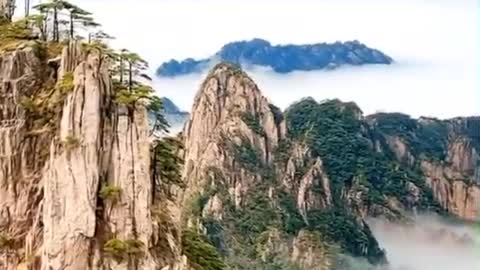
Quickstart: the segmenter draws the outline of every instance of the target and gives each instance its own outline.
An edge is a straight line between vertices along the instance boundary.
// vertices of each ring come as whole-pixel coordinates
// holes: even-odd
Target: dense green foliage
[[[122,191],[123,190],[119,187],[111,185],[106,184],[104,185],[103,185],[99,192],[99,197],[104,200],[112,202],[112,203],[118,201],[120,198]]]
[[[309,225],[311,228],[319,231],[329,240],[340,244],[343,249],[353,256],[360,256],[365,257],[371,262],[376,264],[385,262],[385,255],[384,251],[380,249],[378,243],[371,233],[367,224],[362,222],[360,225],[353,215],[344,209],[334,208],[324,211],[314,210],[308,213],[309,219]]]
[[[321,157],[327,170],[332,182],[333,194],[334,198],[340,198],[342,188],[347,184],[351,185],[354,177],[360,170],[375,166],[376,160],[372,158],[372,152],[367,139],[358,135],[361,130],[361,122],[356,119],[353,111],[342,111],[335,101],[319,104],[310,99],[305,99],[289,109],[286,116],[288,125],[294,139],[304,140],[312,149],[314,154]],[[375,174],[370,180],[374,183],[379,180]],[[341,202],[341,200],[335,200],[336,203]]]
[[[190,212],[192,216],[197,217],[201,216],[201,214],[203,210],[209,199],[209,194],[207,193],[199,193],[192,197],[189,208]]]
[[[288,139],[284,139],[279,142],[279,143],[274,152],[274,161],[280,165],[284,165],[287,162],[290,157],[291,153],[290,152],[292,146],[292,142]]]
[[[448,130],[446,124],[439,120],[433,119],[429,119],[428,122],[421,123],[407,115],[399,113],[380,113],[370,116],[371,119],[374,119],[375,123],[374,127],[379,131],[390,136],[398,136],[408,145],[415,156],[419,156],[423,153],[426,157],[438,160],[445,160],[448,140]]]
[[[241,144],[233,144],[233,153],[240,166],[252,172],[258,172],[260,168],[261,162],[259,151],[247,140],[242,140]]]
[[[268,197],[268,193],[265,187],[256,187],[256,190],[248,194],[245,205],[234,213],[236,229],[241,235],[248,235],[251,239],[255,239],[259,234],[267,230],[271,226],[278,224],[278,217],[276,209],[272,206],[272,200]]]
[[[421,187],[426,199],[419,207],[437,211],[438,205],[432,200],[431,191],[425,186],[423,177],[418,169],[402,166],[395,160],[388,158],[385,154],[374,151],[369,138],[365,131],[369,129],[365,123],[357,118],[355,108],[344,107],[335,100],[319,104],[309,98],[292,106],[287,112],[287,119],[289,127],[295,138],[304,140],[310,145],[315,154],[321,157],[332,183],[332,190],[336,205],[342,207],[341,193],[343,189],[359,184],[368,188],[368,192],[364,198],[367,202],[382,204],[385,196],[393,196],[405,203],[409,195],[407,183],[412,182]],[[408,125],[400,129],[407,129]]]
[[[61,93],[64,94],[68,93],[74,90],[74,76],[73,72],[66,72],[61,79],[58,85],[58,87]]]
[[[226,268],[226,266],[218,252],[215,247],[210,244],[206,238],[193,229],[189,230],[185,230],[182,235],[182,242],[183,252],[188,259],[192,266],[197,270],[222,270]]]
[[[152,162],[153,180],[155,184],[155,192],[169,196],[171,196],[170,189],[172,186],[185,187],[184,183],[181,176],[181,170],[184,162],[178,153],[184,147],[178,139],[166,137],[155,141],[152,151]]]
[[[478,154],[480,151],[480,117],[468,117],[470,118],[466,118],[465,130],[464,132],[470,139]],[[480,166],[480,162],[476,166]]]
[[[108,255],[118,260],[133,259],[143,254],[144,245],[141,241],[134,239],[122,240],[114,238],[106,242],[103,247],[103,251]]]
[[[284,191],[280,191],[278,195],[279,205],[280,203],[280,214],[283,230],[287,233],[292,235],[296,235],[300,230],[306,226],[305,222],[304,222],[303,218],[296,207],[295,200],[291,194]]]
[[[71,134],[69,134],[63,139],[62,144],[65,149],[69,151],[74,149],[80,146],[81,143],[80,140],[73,135]]]
[[[353,212],[356,206],[354,202],[347,205],[341,194],[349,190],[362,190],[362,201],[366,207],[377,205],[382,205],[388,208],[386,201],[388,197],[395,197],[406,206],[421,209],[440,212],[441,208],[434,200],[431,190],[426,186],[423,176],[417,168],[403,166],[397,161],[389,156],[374,150],[371,141],[371,131],[366,123],[358,117],[360,111],[354,104],[344,104],[336,100],[327,101],[319,104],[312,99],[304,99],[288,109],[286,115],[287,123],[292,139],[302,141],[309,145],[314,155],[320,157],[331,181],[331,186],[334,205],[332,209],[325,211],[312,211],[308,214],[310,226],[322,232],[332,241],[340,243],[343,249],[354,256],[364,256],[372,262],[381,262],[384,258],[384,254],[373,237],[366,224],[362,224],[354,218]],[[396,132],[414,129],[417,125],[412,122],[402,118],[404,125],[381,123],[384,128],[388,126]],[[417,205],[413,205],[414,201],[408,189],[408,183],[413,183],[421,189],[421,200]],[[440,127],[423,127],[421,138],[442,134]],[[431,149],[424,147],[421,151],[432,153]],[[431,143],[419,140],[425,144]]]
[[[241,118],[250,129],[254,132],[259,135],[264,136],[265,132],[260,122],[259,116],[246,112],[245,112],[241,114]]]

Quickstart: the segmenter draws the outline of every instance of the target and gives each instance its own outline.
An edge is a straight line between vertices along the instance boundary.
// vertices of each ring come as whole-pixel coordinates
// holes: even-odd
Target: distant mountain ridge
[[[162,97],[161,100],[162,100],[164,116],[170,126],[169,131],[174,134],[180,131],[183,127],[189,116],[189,113],[185,111],[182,111],[173,101],[166,97]]]
[[[187,113],[180,110],[180,109],[173,101],[166,97],[162,97],[161,99],[164,113],[168,114],[185,113]]]
[[[215,54],[209,58],[197,60],[190,58],[180,61],[173,59],[162,64],[156,71],[157,76],[162,77],[173,77],[201,72],[206,70],[218,62],[225,61],[236,64],[248,69],[251,66],[257,66],[270,67],[274,71],[278,73],[288,73],[294,71],[308,71],[326,69],[335,69],[344,65],[389,64],[394,62],[391,57],[376,49],[370,48],[356,40],[354,41],[297,45],[273,45],[269,42],[265,40],[256,38],[248,41],[239,41],[226,44]]]

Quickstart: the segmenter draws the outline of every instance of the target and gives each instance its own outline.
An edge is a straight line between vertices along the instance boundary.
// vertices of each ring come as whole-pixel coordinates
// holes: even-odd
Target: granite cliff
[[[185,263],[181,255],[179,228],[172,220],[173,216],[168,209],[169,199],[157,191],[151,173],[151,139],[145,106],[130,107],[115,101],[115,89],[109,69],[109,60],[99,51],[91,50],[77,42],[70,42],[57,56],[48,44],[34,42],[0,54],[0,168],[0,269],[10,270],[27,269],[82,269],[183,269]]]

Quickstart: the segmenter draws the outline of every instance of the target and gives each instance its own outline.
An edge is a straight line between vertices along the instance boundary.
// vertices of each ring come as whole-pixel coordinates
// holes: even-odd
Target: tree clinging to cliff
[[[77,27],[87,29],[101,26],[93,18],[91,13],[67,1],[61,0],[50,0],[50,1],[36,5],[33,8],[40,12],[41,15],[44,16],[44,29],[48,29],[47,25],[51,20],[52,28],[52,41],[56,42],[60,42],[61,24],[68,25],[68,29],[64,29],[68,32],[68,39],[75,39],[75,31]],[[66,15],[63,11],[67,11]],[[66,17],[68,19],[61,19]]]

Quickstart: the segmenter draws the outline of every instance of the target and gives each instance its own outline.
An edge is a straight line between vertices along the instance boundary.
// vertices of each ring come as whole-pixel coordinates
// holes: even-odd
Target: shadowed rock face
[[[190,58],[182,61],[172,60],[161,65],[157,70],[157,75],[161,77],[172,77],[205,71],[207,69],[220,61],[226,61],[247,68],[251,65],[263,66],[272,68],[276,73],[288,73],[294,71],[307,71],[325,69],[334,69],[344,65],[386,64],[390,64],[394,61],[388,56],[378,50],[370,48],[357,41],[337,42],[329,44],[325,43],[306,45],[279,45],[273,46],[267,41],[260,39],[255,39],[248,41],[244,41],[234,42],[227,44],[218,52],[213,56],[207,59],[195,60]]]

